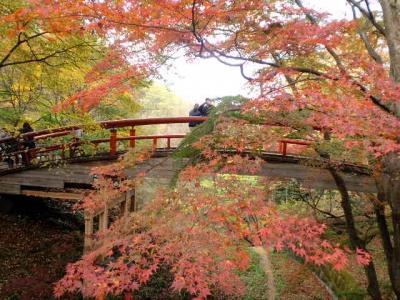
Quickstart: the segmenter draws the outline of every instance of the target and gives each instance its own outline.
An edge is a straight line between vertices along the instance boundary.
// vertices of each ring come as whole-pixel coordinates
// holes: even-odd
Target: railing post
[[[154,152],[157,148],[157,138],[153,138],[153,150]]]
[[[115,129],[111,129],[110,132],[111,133],[110,140],[110,155],[116,155],[117,153],[117,130]]]
[[[286,156],[287,152],[287,143],[285,142],[283,142],[282,155],[285,156]]]
[[[65,146],[63,143],[61,151],[61,159],[64,160],[65,160]]]
[[[170,149],[171,147],[171,138],[167,138],[167,149]]]
[[[136,143],[134,142],[136,142],[134,138],[136,134],[136,131],[134,127],[133,126],[130,130],[130,148],[134,148]]]

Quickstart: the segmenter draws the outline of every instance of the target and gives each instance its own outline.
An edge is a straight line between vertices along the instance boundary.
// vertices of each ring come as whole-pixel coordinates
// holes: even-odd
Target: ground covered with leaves
[[[274,276],[277,292],[277,299],[315,299],[313,300],[322,299],[334,299],[327,290],[324,285],[310,269],[309,267],[294,260],[291,256],[286,253],[275,253],[271,253],[271,259]]]
[[[82,253],[82,236],[79,230],[75,230],[70,227],[54,222],[54,217],[44,205],[33,205],[29,203],[24,211],[14,209],[7,213],[0,213],[0,298],[5,300],[52,299],[53,284],[63,276],[67,263],[76,261]],[[36,199],[29,199],[35,202]]]

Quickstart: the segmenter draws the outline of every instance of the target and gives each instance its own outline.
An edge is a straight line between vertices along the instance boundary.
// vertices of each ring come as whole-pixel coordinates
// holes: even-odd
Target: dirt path
[[[275,285],[272,268],[269,257],[268,252],[262,247],[253,247],[253,249],[260,257],[260,264],[265,273],[267,277],[268,291],[267,299],[270,300],[275,300],[276,290]]]
[[[277,290],[276,293],[277,294],[276,299],[293,300],[299,300],[320,299],[333,300],[335,299],[326,287],[310,269],[308,266],[297,261],[287,253],[283,252],[271,252],[269,253],[271,269],[272,268]]]

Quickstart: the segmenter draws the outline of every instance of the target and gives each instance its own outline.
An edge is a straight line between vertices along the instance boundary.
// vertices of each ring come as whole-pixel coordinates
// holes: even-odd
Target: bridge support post
[[[99,229],[100,233],[104,233],[108,228],[109,210],[107,205],[106,205],[103,212],[99,215]]]
[[[98,216],[98,230],[101,232],[103,230],[104,224],[104,212],[101,212]]]
[[[115,129],[111,129],[110,132],[111,133],[110,140],[110,155],[116,155],[117,153],[117,130]]]
[[[93,218],[94,218],[92,214],[86,214],[86,212],[84,217],[85,223],[85,227],[84,246],[84,252],[87,252],[92,247],[93,241],[93,230],[94,232],[93,223]]]

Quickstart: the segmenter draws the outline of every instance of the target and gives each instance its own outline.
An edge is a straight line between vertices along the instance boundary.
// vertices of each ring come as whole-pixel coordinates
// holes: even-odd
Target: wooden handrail
[[[206,121],[209,117],[196,116],[191,117],[178,117],[156,118],[145,118],[131,119],[113,120],[101,121],[96,124],[105,129],[132,127],[146,125],[169,124],[174,124],[194,122],[199,122]],[[81,129],[85,127],[85,125],[74,125],[72,126],[68,126],[62,127],[31,132],[20,135],[20,137],[33,137],[36,139],[43,139],[61,136],[70,134],[72,130]],[[0,144],[11,140],[15,138],[13,137],[6,138],[0,139]],[[275,126],[286,126],[280,123],[275,123],[267,124],[264,125]],[[323,130],[319,127],[313,127],[314,130]]]
[[[284,143],[290,144],[305,145],[310,145],[314,142],[313,141],[307,140],[298,139],[284,138],[285,139],[280,139],[279,142]]]
[[[281,139],[277,142],[279,142],[279,152],[284,156],[288,155],[287,154],[287,146],[288,144],[303,145],[308,146],[312,144],[314,142],[307,140],[294,139],[288,138],[283,138],[285,139]]]
[[[59,144],[42,147],[32,148],[33,149],[20,150],[10,153],[9,153],[4,156],[12,156],[27,153],[27,152],[31,153],[35,153],[37,154],[50,152],[58,150],[62,150],[68,147],[76,147],[81,145],[85,145],[105,143],[109,143],[111,140],[111,138],[104,138],[100,139],[88,140],[72,142],[65,144]],[[116,137],[115,141],[139,140],[145,140],[164,139],[183,138],[187,135],[184,134],[169,134],[165,135],[158,135],[138,136],[120,137]]]
[[[101,128],[108,129],[113,129],[128,127],[141,126],[146,125],[169,124],[174,124],[206,121],[209,117],[169,117],[167,118],[157,118],[135,119],[128,119],[116,120],[102,121],[97,123]],[[20,135],[20,137],[33,137],[36,139],[40,139],[50,137],[67,135],[71,133],[71,131],[84,128],[84,125],[77,125],[75,126],[69,126],[51,129],[36,131]],[[6,138],[0,139],[0,144],[10,141],[15,138],[13,137]]]

